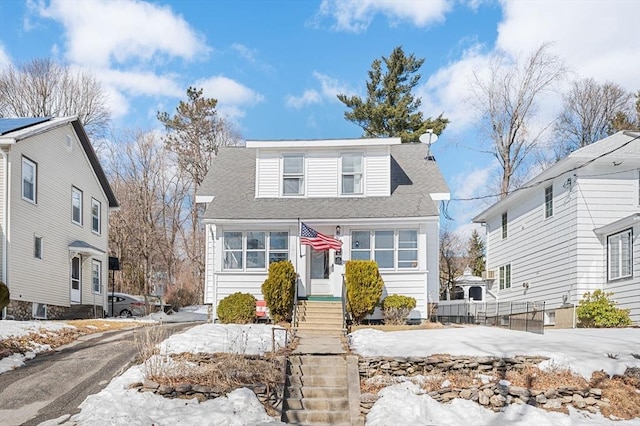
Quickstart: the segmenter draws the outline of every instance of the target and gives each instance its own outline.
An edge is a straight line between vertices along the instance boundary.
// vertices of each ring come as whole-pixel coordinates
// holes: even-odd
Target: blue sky
[[[351,138],[361,136],[361,129],[344,119],[345,106],[335,99],[337,93],[364,95],[367,73],[373,60],[387,55],[399,44],[409,53],[426,59],[416,95],[422,97],[425,117],[442,113],[453,121],[432,149],[456,199],[486,194],[485,183],[495,174],[496,164],[491,156],[476,151],[483,143],[469,99],[469,78],[485,69],[490,55],[498,50],[519,59],[544,42],[553,42],[553,51],[565,60],[576,78],[591,77],[600,82],[611,81],[630,91],[640,90],[640,0],[578,0],[530,1],[442,0],[387,1],[365,0],[233,0],[115,1],[91,0],[4,0],[0,2],[0,67],[37,58],[52,57],[93,72],[107,91],[115,128],[159,128],[156,111],[172,112],[190,84],[204,89],[205,95],[219,100],[219,110],[235,123],[245,139]],[[453,228],[463,226],[484,207],[477,203],[453,201],[448,211],[454,218]],[[557,95],[548,95],[539,106],[541,123],[556,115],[560,103]]]

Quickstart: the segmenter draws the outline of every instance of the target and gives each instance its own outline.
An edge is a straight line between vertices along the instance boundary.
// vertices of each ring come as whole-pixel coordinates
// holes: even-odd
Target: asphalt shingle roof
[[[431,199],[429,193],[449,193],[449,190],[435,161],[424,160],[427,147],[422,144],[401,144],[391,146],[391,196],[377,197],[285,198],[255,198],[256,150],[252,148],[240,147],[225,147],[220,150],[198,192],[202,196],[214,196],[214,200],[208,206],[203,219],[285,219],[308,218],[320,219],[416,217],[438,216],[437,202]]]

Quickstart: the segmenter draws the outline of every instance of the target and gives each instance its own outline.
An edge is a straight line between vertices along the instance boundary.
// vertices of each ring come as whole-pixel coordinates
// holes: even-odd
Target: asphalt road
[[[80,403],[89,395],[97,393],[105,387],[113,377],[118,376],[134,363],[138,351],[134,338],[134,333],[140,333],[143,328],[115,331],[97,335],[89,335],[87,340],[80,340],[48,353],[39,355],[20,368],[0,374],[0,426],[23,425],[37,425],[44,421],[78,413]],[[175,323],[152,327],[166,327],[166,337],[192,327],[197,323]]]

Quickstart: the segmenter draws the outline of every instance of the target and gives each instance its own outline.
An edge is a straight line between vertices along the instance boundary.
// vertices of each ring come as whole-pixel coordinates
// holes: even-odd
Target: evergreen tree
[[[485,244],[479,234],[477,230],[473,230],[473,231],[469,239],[468,256],[469,266],[472,270],[473,275],[477,276],[481,276],[483,271],[485,270]]]
[[[403,142],[417,142],[420,135],[426,133],[427,129],[433,129],[434,133],[439,135],[450,121],[440,114],[436,119],[424,119],[422,113],[418,110],[421,105],[421,98],[414,98],[412,92],[422,76],[417,73],[425,59],[418,59],[412,54],[407,57],[400,46],[395,48],[389,57],[374,60],[368,73],[369,77],[367,84],[367,98],[364,100],[357,96],[338,95],[338,99],[346,105],[350,110],[345,113],[345,118],[361,127],[364,131],[364,137],[400,137]]]

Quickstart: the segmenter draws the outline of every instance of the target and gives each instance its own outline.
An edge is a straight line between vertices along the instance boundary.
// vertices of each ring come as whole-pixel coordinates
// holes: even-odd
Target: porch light
[[[336,236],[340,236],[341,234],[341,228],[338,224],[335,229],[335,234]]]

